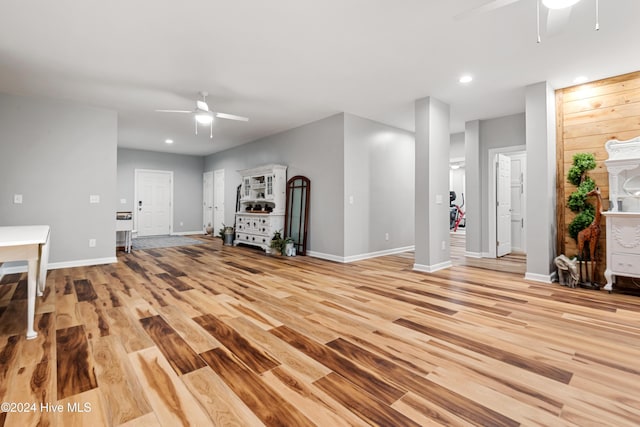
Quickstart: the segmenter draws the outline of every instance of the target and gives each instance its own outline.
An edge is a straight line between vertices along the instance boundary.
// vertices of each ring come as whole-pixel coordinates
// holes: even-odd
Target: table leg
[[[40,248],[40,256],[38,268],[38,273],[37,277],[38,283],[38,288],[37,292],[38,296],[42,296],[46,285],[46,280],[48,267],[49,249],[49,241],[47,240]]]
[[[28,289],[27,312],[27,328],[26,339],[30,340],[37,337],[37,333],[34,329],[35,303],[37,278],[38,264],[38,260],[34,259],[28,260]]]

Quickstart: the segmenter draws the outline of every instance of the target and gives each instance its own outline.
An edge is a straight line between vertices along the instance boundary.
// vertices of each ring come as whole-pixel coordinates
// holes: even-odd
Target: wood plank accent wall
[[[575,216],[566,206],[567,197],[576,189],[566,179],[567,172],[572,165],[573,154],[586,152],[595,154],[597,167],[589,173],[601,190],[604,205],[602,210],[608,210],[609,202],[608,174],[604,162],[608,157],[604,144],[610,139],[627,140],[640,135],[640,71],[556,91],[557,129],[557,211],[558,236],[557,247],[558,252],[571,256],[577,254],[577,243],[568,235],[568,226]],[[599,282],[604,283],[603,273],[605,269],[606,256],[605,219],[602,216],[601,237],[597,255]]]

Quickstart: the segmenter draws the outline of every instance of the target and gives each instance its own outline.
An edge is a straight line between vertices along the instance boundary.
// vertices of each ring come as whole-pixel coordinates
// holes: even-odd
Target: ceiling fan
[[[196,106],[195,110],[156,110],[157,112],[182,113],[193,114],[195,119],[195,134],[198,135],[198,124],[206,125],[210,125],[210,138],[213,138],[213,121],[215,117],[220,118],[247,122],[249,119],[245,117],[226,113],[216,112],[210,110],[206,101],[208,94],[207,92],[200,92],[200,96],[202,96],[202,100],[196,100]]]
[[[540,3],[548,9],[546,30],[548,34],[557,33],[568,22],[571,12],[571,8],[581,0],[535,0],[537,7],[537,42],[540,43]],[[455,19],[459,20],[492,11],[512,4],[523,0],[491,0],[477,7],[465,11],[455,16]],[[595,30],[599,31],[599,0],[595,0],[595,7],[596,17]]]

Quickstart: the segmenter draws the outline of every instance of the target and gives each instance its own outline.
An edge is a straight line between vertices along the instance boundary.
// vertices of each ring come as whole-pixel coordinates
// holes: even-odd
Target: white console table
[[[28,261],[28,288],[27,311],[27,326],[26,339],[32,339],[36,337],[37,333],[34,329],[35,303],[36,292],[41,297],[45,289],[48,259],[50,227],[45,225],[37,226],[6,226],[0,227],[0,262],[19,261]]]

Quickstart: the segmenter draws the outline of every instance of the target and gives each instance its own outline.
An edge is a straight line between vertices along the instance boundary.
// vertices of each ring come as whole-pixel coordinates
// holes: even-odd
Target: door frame
[[[208,220],[207,215],[206,196],[207,191],[210,190],[211,204],[210,219],[210,223],[213,231],[211,235],[215,236],[214,217],[214,210],[213,206],[214,202],[214,176],[213,171],[207,171],[203,173],[203,226],[202,230],[204,234],[206,234],[207,220]],[[210,176],[210,187],[211,188],[207,189],[205,185],[205,176]]]
[[[213,199],[212,224],[215,232],[215,227],[216,213],[218,210],[216,207],[216,198],[219,196],[222,204],[220,211],[222,217],[221,224],[224,224],[225,220],[225,212],[226,206],[225,202],[226,192],[226,175],[224,167],[223,169],[218,169],[213,171],[212,188],[213,186]],[[222,191],[221,195],[216,194],[216,176],[220,177],[218,176],[222,175],[222,185],[221,187]]]
[[[497,154],[504,154],[508,155],[518,152],[526,152],[526,145],[514,146],[488,149],[488,195],[487,220],[486,224],[488,232],[488,258],[497,258],[496,237],[497,232],[496,227],[496,189],[497,171],[496,164]],[[525,220],[525,230],[527,225]]]
[[[134,196],[133,217],[133,221],[134,231],[137,236],[138,224],[138,205],[137,207],[138,199],[138,175],[141,173],[157,173],[168,174],[170,178],[170,207],[169,230],[169,234],[172,235],[173,233],[174,200],[174,186],[173,171],[160,170],[144,169],[137,169],[137,167],[134,171]]]
[[[524,151],[520,153],[511,153],[512,162],[514,157],[522,157],[522,166],[523,164],[522,173],[522,188],[521,203],[522,217],[525,221],[526,224],[526,200],[527,194],[526,181],[527,159],[526,151],[525,153]],[[524,225],[520,230],[521,236],[522,246],[519,251],[514,251],[514,252],[527,254],[526,234],[524,231]],[[513,242],[513,237],[512,239],[512,244]],[[513,243],[512,245],[512,250],[513,248]]]

